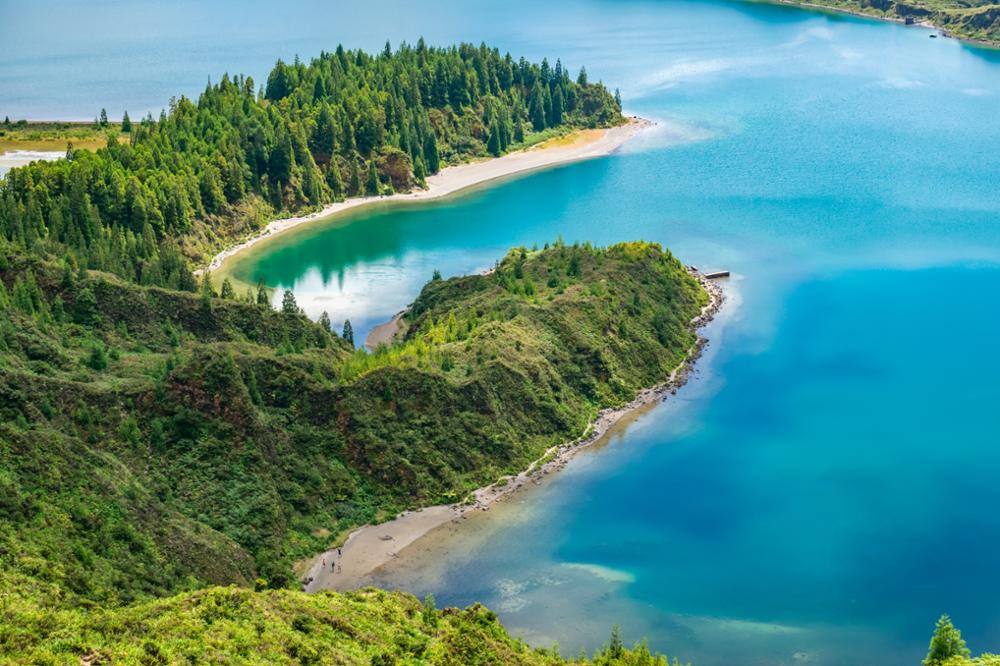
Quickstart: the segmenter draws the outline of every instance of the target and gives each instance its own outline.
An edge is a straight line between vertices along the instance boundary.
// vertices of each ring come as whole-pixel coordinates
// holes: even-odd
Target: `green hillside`
[[[131,285],[111,276],[29,257],[4,246],[0,261],[0,568],[56,586],[66,598],[117,605],[209,584],[293,586],[292,562],[325,549],[348,528],[392,516],[402,509],[462,499],[468,491],[524,467],[551,446],[578,437],[599,408],[630,401],[639,389],[661,381],[684,359],[695,339],[690,323],[708,296],[677,260],[654,244],[634,243],[603,249],[558,244],[542,251],[514,250],[492,274],[431,281],[414,303],[405,340],[372,355],[358,350],[290,307],[286,313],[242,300]]]

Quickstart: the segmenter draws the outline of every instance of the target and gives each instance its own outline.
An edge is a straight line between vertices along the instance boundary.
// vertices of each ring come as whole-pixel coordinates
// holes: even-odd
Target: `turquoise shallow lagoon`
[[[434,594],[442,604],[487,603],[516,632],[539,645],[557,641],[568,654],[598,645],[617,621],[628,640],[640,639],[699,664],[918,664],[938,614],[949,611],[975,650],[1000,650],[1000,516],[1000,386],[1000,306],[1000,56],[912,28],[757,4],[644,0],[534,3],[511,2],[398,4],[381,10],[302,3],[281,8],[260,2],[197,4],[198,22],[173,22],[176,11],[139,3],[88,3],[92,17],[110,16],[126,5],[153,27],[143,40],[113,33],[97,46],[91,33],[48,25],[46,34],[4,34],[17,56],[0,63],[0,113],[62,116],[95,100],[78,81],[103,80],[97,106],[151,107],[179,89],[197,93],[207,72],[235,71],[245,57],[259,80],[273,56],[311,55],[338,42],[378,49],[385,39],[484,40],[532,57],[552,56],[621,87],[627,110],[658,120],[659,126],[611,157],[554,169],[420,207],[378,209],[300,230],[247,255],[234,268],[242,277],[292,289],[310,312],[350,318],[362,332],[404,307],[436,268],[447,276],[486,268],[510,246],[562,238],[603,243],[639,238],[663,242],[689,264],[734,270],[729,307],[710,332],[713,342],[696,378],[675,398],[645,414],[607,446],[580,457],[561,475],[493,513],[412,565],[386,572],[381,583]],[[234,30],[211,41],[204,22],[237,15]],[[109,53],[132,63],[119,83],[106,83]],[[159,77],[144,53],[169,52]],[[56,58],[73,63],[74,81],[61,80]]]

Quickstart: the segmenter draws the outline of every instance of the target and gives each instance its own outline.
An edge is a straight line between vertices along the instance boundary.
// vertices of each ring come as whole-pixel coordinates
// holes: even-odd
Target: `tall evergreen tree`
[[[425,141],[424,150],[424,155],[427,168],[430,174],[436,174],[440,168],[440,158],[438,150],[437,141],[433,133],[429,133]]]
[[[220,297],[224,299],[228,299],[232,300],[236,298],[235,292],[228,278],[224,278],[221,288]]]
[[[352,195],[357,196],[362,193],[361,181],[359,169],[356,160],[351,159],[351,175],[349,187],[349,193]]]
[[[532,89],[529,104],[529,114],[534,131],[538,132],[544,130],[546,126],[546,116],[545,109],[544,90],[539,82],[536,82]]]
[[[563,96],[561,86],[557,85],[554,89],[552,96],[551,117],[549,123],[552,126],[557,126],[562,124],[563,120]]]
[[[948,615],[942,615],[936,623],[935,631],[930,642],[928,654],[922,662],[923,666],[941,666],[953,657],[959,657],[966,658],[970,656],[970,652],[958,629],[954,627]]]
[[[126,110],[123,115],[121,126],[121,131],[124,133],[130,133],[132,128],[130,119],[127,110]]]
[[[380,186],[378,174],[374,160],[369,161],[369,170],[366,184],[365,193],[369,196],[375,196],[380,194]]]
[[[286,314],[299,314],[300,312],[294,294],[291,289],[285,289],[282,299],[282,312]]]
[[[353,328],[349,319],[347,319],[344,324],[342,336],[345,341],[352,345],[354,344],[354,337]]]
[[[500,134],[497,123],[493,123],[491,126],[490,133],[487,144],[487,149],[489,153],[495,156],[500,156],[502,151],[501,147]]]
[[[257,285],[256,300],[256,304],[262,306],[270,306],[270,301],[264,281],[260,280]]]

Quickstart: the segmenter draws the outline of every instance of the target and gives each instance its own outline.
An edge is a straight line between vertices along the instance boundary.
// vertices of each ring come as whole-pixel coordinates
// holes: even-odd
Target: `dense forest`
[[[261,87],[249,77],[227,75],[205,89],[198,99],[174,98],[158,118],[127,119],[97,152],[70,148],[64,161],[35,163],[12,171],[0,184],[0,236],[26,250],[71,257],[76,264],[142,284],[192,290],[188,260],[202,261],[232,240],[253,231],[280,212],[310,209],[348,196],[373,195],[413,189],[445,165],[481,156],[497,155],[525,145],[548,130],[621,124],[620,101],[601,84],[589,82],[584,69],[575,78],[558,62],[528,63],[482,45],[433,48],[421,41],[415,46],[405,45],[373,55],[340,47],[309,62],[277,63]]]

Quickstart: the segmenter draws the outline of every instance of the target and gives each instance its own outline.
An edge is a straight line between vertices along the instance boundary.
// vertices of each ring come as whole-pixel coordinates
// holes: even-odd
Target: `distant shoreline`
[[[542,476],[562,470],[570,459],[582,450],[602,440],[615,424],[636,411],[664,399],[685,384],[695,363],[708,340],[700,335],[688,354],[665,381],[655,386],[641,390],[632,401],[620,407],[601,410],[583,435],[576,440],[552,447],[519,474],[503,477],[495,482],[471,492],[469,502],[433,506],[402,513],[394,519],[381,524],[364,526],[353,531],[339,548],[333,548],[312,558],[303,577],[303,589],[308,592],[327,590],[349,590],[364,586],[375,572],[398,556],[400,551],[423,538],[439,527],[462,520],[470,512],[488,510],[491,505],[529,485],[539,483]],[[725,298],[722,288],[699,274],[700,281],[710,295],[709,301],[691,324],[696,329],[702,328],[714,318]]]
[[[896,17],[883,14],[867,13],[859,9],[822,4],[821,2],[812,2],[797,0],[749,0],[753,2],[768,4],[797,7],[809,10],[822,10],[856,17],[905,25],[906,17],[900,16]],[[910,17],[915,22],[905,27],[920,27],[938,31],[943,37],[953,39],[969,45],[993,49],[1000,49],[1000,42],[996,41],[979,39],[957,35],[946,28],[938,25],[931,21],[914,16]]]
[[[346,211],[381,202],[403,202],[439,199],[487,182],[512,175],[610,154],[639,132],[654,125],[652,121],[633,116],[623,125],[607,129],[577,130],[567,144],[563,139],[556,139],[524,150],[477,162],[446,167],[438,173],[427,178],[427,189],[378,197],[356,197],[333,203],[314,213],[272,221],[258,234],[215,255],[207,267],[210,272],[217,272],[230,259],[259,243],[290,229],[315,221],[324,220]],[[194,274],[199,275],[206,269],[201,267]]]

